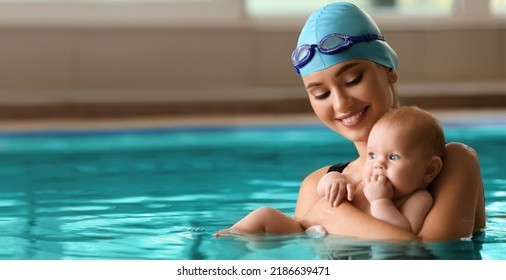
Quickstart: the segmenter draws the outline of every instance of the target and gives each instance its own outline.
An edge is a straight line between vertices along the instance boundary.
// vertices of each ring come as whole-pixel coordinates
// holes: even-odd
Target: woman
[[[320,120],[331,129],[345,137],[354,143],[359,155],[357,159],[334,170],[346,173],[361,173],[365,162],[367,139],[372,127],[378,119],[390,109],[398,106],[395,84],[397,80],[397,56],[384,39],[374,21],[363,11],[352,4],[343,2],[330,4],[314,12],[309,18],[301,32],[297,47],[292,56],[293,65],[301,75],[313,109]],[[369,216],[345,201],[337,207],[331,207],[326,200],[317,194],[316,187],[321,177],[329,171],[329,166],[324,167],[307,176],[301,186],[294,215],[303,228],[308,228],[314,225],[322,225],[330,234],[375,239],[401,239],[450,240],[470,237],[476,231],[482,230],[485,226],[483,187],[476,152],[470,148],[460,143],[447,143],[443,168],[429,189],[434,199],[434,204],[417,236]]]
[[[336,177],[342,176],[342,189],[349,182],[343,174],[362,174],[366,158],[367,139],[373,126],[387,111],[398,106],[395,84],[397,80],[397,56],[386,42],[373,20],[363,11],[352,4],[341,2],[328,5],[312,13],[301,32],[297,47],[292,55],[293,65],[301,75],[313,109],[320,120],[331,129],[353,142],[360,157],[348,163],[322,168],[307,176],[301,186],[293,219],[273,208],[265,207],[255,210],[229,229],[218,231],[214,236],[221,236],[233,233],[257,233],[266,232],[278,234],[301,232],[313,226],[321,226],[331,234],[371,239],[424,240],[448,240],[466,238],[485,227],[483,188],[476,152],[461,143],[446,143],[443,168],[429,187],[434,202],[417,236],[408,231],[379,220],[361,211],[345,200],[337,207],[330,207],[326,198],[317,194],[318,181],[328,172],[339,172]]]

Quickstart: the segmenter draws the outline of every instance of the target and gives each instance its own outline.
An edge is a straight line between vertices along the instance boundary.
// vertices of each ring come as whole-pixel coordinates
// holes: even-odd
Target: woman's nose
[[[352,99],[345,93],[336,90],[332,92],[333,100],[333,107],[335,112],[345,113],[349,113],[352,107]]]

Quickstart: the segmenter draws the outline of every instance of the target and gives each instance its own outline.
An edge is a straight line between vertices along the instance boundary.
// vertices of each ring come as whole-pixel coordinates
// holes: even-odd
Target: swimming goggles
[[[380,40],[384,41],[384,36],[373,34],[368,33],[364,35],[356,36],[350,36],[342,34],[334,33],[328,35],[321,40],[318,44],[304,44],[296,48],[293,52],[291,56],[293,65],[300,75],[299,69],[308,63],[313,57],[317,48],[320,53],[328,55],[335,54],[344,50],[352,46],[354,43],[371,41],[376,40]]]

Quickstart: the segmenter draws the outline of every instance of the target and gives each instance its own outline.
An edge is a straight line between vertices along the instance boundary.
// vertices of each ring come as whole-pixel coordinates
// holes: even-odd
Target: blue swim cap
[[[297,45],[298,47],[305,44],[318,44],[325,37],[330,34],[335,33],[344,34],[350,36],[361,36],[369,33],[372,34],[381,35],[380,31],[376,24],[368,14],[351,3],[343,2],[337,2],[325,6],[314,12],[308,19],[300,34]],[[369,60],[393,69],[397,69],[397,56],[393,49],[384,41],[380,40],[374,40],[365,42],[357,42],[350,47],[342,51],[335,54],[323,54],[316,50],[313,58],[305,65],[299,68],[301,76],[305,76],[311,73],[325,69],[333,65],[346,61],[354,59],[364,59]]]

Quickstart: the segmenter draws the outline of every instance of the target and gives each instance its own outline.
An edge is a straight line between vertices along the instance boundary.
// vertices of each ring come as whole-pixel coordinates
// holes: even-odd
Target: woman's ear
[[[388,68],[387,71],[388,81],[389,79],[390,84],[395,84],[397,82],[398,78],[398,76],[397,71],[391,68]]]
[[[432,182],[437,175],[438,175],[442,168],[442,161],[440,157],[436,156],[432,157],[427,168],[426,172],[424,176],[424,182],[428,184]]]

